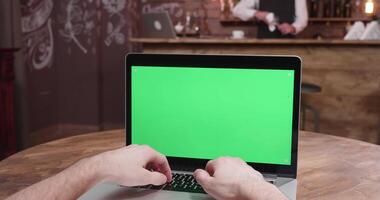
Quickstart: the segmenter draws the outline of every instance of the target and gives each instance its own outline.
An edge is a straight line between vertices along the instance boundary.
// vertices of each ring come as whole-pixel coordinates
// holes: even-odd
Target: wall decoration
[[[26,65],[35,70],[41,70],[45,68],[51,67],[53,59],[54,51],[54,45],[52,29],[51,18],[51,13],[53,9],[53,0],[23,0],[22,3],[21,16],[22,14],[21,23],[21,28],[23,35],[23,42],[25,45],[24,51],[26,56],[25,61]]]
[[[152,1],[142,0],[142,13],[160,12],[167,11],[170,15],[171,17],[175,19],[179,19],[183,17],[185,14],[184,2],[176,2],[170,1],[166,2]]]
[[[95,45],[95,41],[93,41],[92,37],[95,32],[96,14],[96,8],[94,0],[63,0],[61,3],[61,8],[60,13],[58,16],[58,23],[63,25],[58,31],[60,36],[64,38],[66,42],[70,43],[74,43],[82,52],[86,54],[88,53],[88,49],[92,49],[92,53],[95,54],[96,52]],[[69,46],[68,50],[68,54],[71,54],[71,47]]]
[[[102,4],[103,8],[108,14],[106,33],[106,36],[104,42],[106,46],[110,46],[113,42],[117,44],[118,45],[124,45],[126,42],[125,30],[124,32],[123,29],[126,25],[127,21],[123,12],[125,11],[126,5],[126,0],[102,0]]]
[[[127,0],[126,11],[127,24],[126,27],[126,36],[129,37],[138,37],[139,35],[139,25],[141,12],[140,11],[140,1],[133,1],[129,0],[128,2]],[[127,52],[141,52],[142,50],[142,46],[138,44],[134,43],[129,43],[128,45],[128,40],[126,44],[127,48]]]

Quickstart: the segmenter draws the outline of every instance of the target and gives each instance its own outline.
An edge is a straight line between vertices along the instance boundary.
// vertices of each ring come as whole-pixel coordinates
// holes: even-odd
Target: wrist
[[[268,200],[272,199],[285,200],[287,199],[274,185],[267,182],[263,179],[258,180],[257,177],[252,179],[251,179],[248,184],[245,184],[241,187],[245,187],[241,191],[243,195],[241,199],[250,200]]]
[[[262,18],[263,12],[261,11],[257,11],[253,13],[253,18],[254,18],[258,20],[262,20]]]
[[[253,15],[253,19],[254,18],[258,19],[258,17],[260,13],[260,11],[256,11]]]
[[[261,185],[262,186],[259,193],[258,191],[258,195],[254,198],[256,199],[265,200],[277,199],[278,200],[286,200],[285,196],[284,196],[273,184],[266,182]]]
[[[292,29],[291,34],[296,35],[297,31],[296,27],[292,25],[291,26]]]
[[[83,159],[77,163],[80,165],[81,171],[86,174],[86,178],[91,182],[97,183],[105,181],[107,176],[107,175],[105,172],[107,171],[102,168],[104,168],[102,163],[103,163],[101,156],[100,155],[102,154],[87,158]]]

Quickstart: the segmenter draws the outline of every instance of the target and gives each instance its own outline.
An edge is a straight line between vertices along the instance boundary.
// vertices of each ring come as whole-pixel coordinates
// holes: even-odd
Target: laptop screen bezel
[[[126,55],[126,68],[125,73],[126,77],[125,88],[126,91],[125,106],[126,113],[125,118],[126,140],[126,145],[130,145],[132,140],[131,103],[132,92],[131,89],[131,71],[132,66],[153,66],[182,67],[218,68],[251,69],[265,69],[290,70],[294,70],[294,85],[292,127],[291,165],[270,164],[256,163],[249,162],[248,164],[260,172],[268,174],[275,174],[282,177],[296,178],[297,174],[297,161],[299,126],[300,85],[301,81],[301,59],[296,56],[255,56],[233,55],[190,55],[168,54],[137,54],[135,53]],[[182,158],[176,157],[167,157],[173,170],[192,171],[198,168],[204,168],[206,164],[209,160],[205,159]]]

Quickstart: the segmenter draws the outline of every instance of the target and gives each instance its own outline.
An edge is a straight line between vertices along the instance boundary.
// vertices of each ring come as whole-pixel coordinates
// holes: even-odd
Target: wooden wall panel
[[[303,72],[303,79],[313,82],[313,83],[325,85],[323,89],[323,94],[330,95],[336,95],[359,96],[380,96],[380,79],[377,77],[380,77],[380,70],[372,70],[368,71],[360,70],[349,70],[321,69],[322,70],[315,69],[305,69]]]

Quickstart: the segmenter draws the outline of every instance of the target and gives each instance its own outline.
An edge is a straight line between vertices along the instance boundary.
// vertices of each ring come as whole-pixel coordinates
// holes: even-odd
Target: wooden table
[[[300,132],[299,153],[298,190],[297,195],[298,199],[380,199],[380,146],[354,140],[333,136],[308,132]],[[36,146],[16,154],[0,162],[0,200],[9,195],[34,183],[57,173],[79,159],[104,151],[124,146],[125,142],[125,134],[123,130],[116,130],[112,131],[100,132],[66,138]]]

